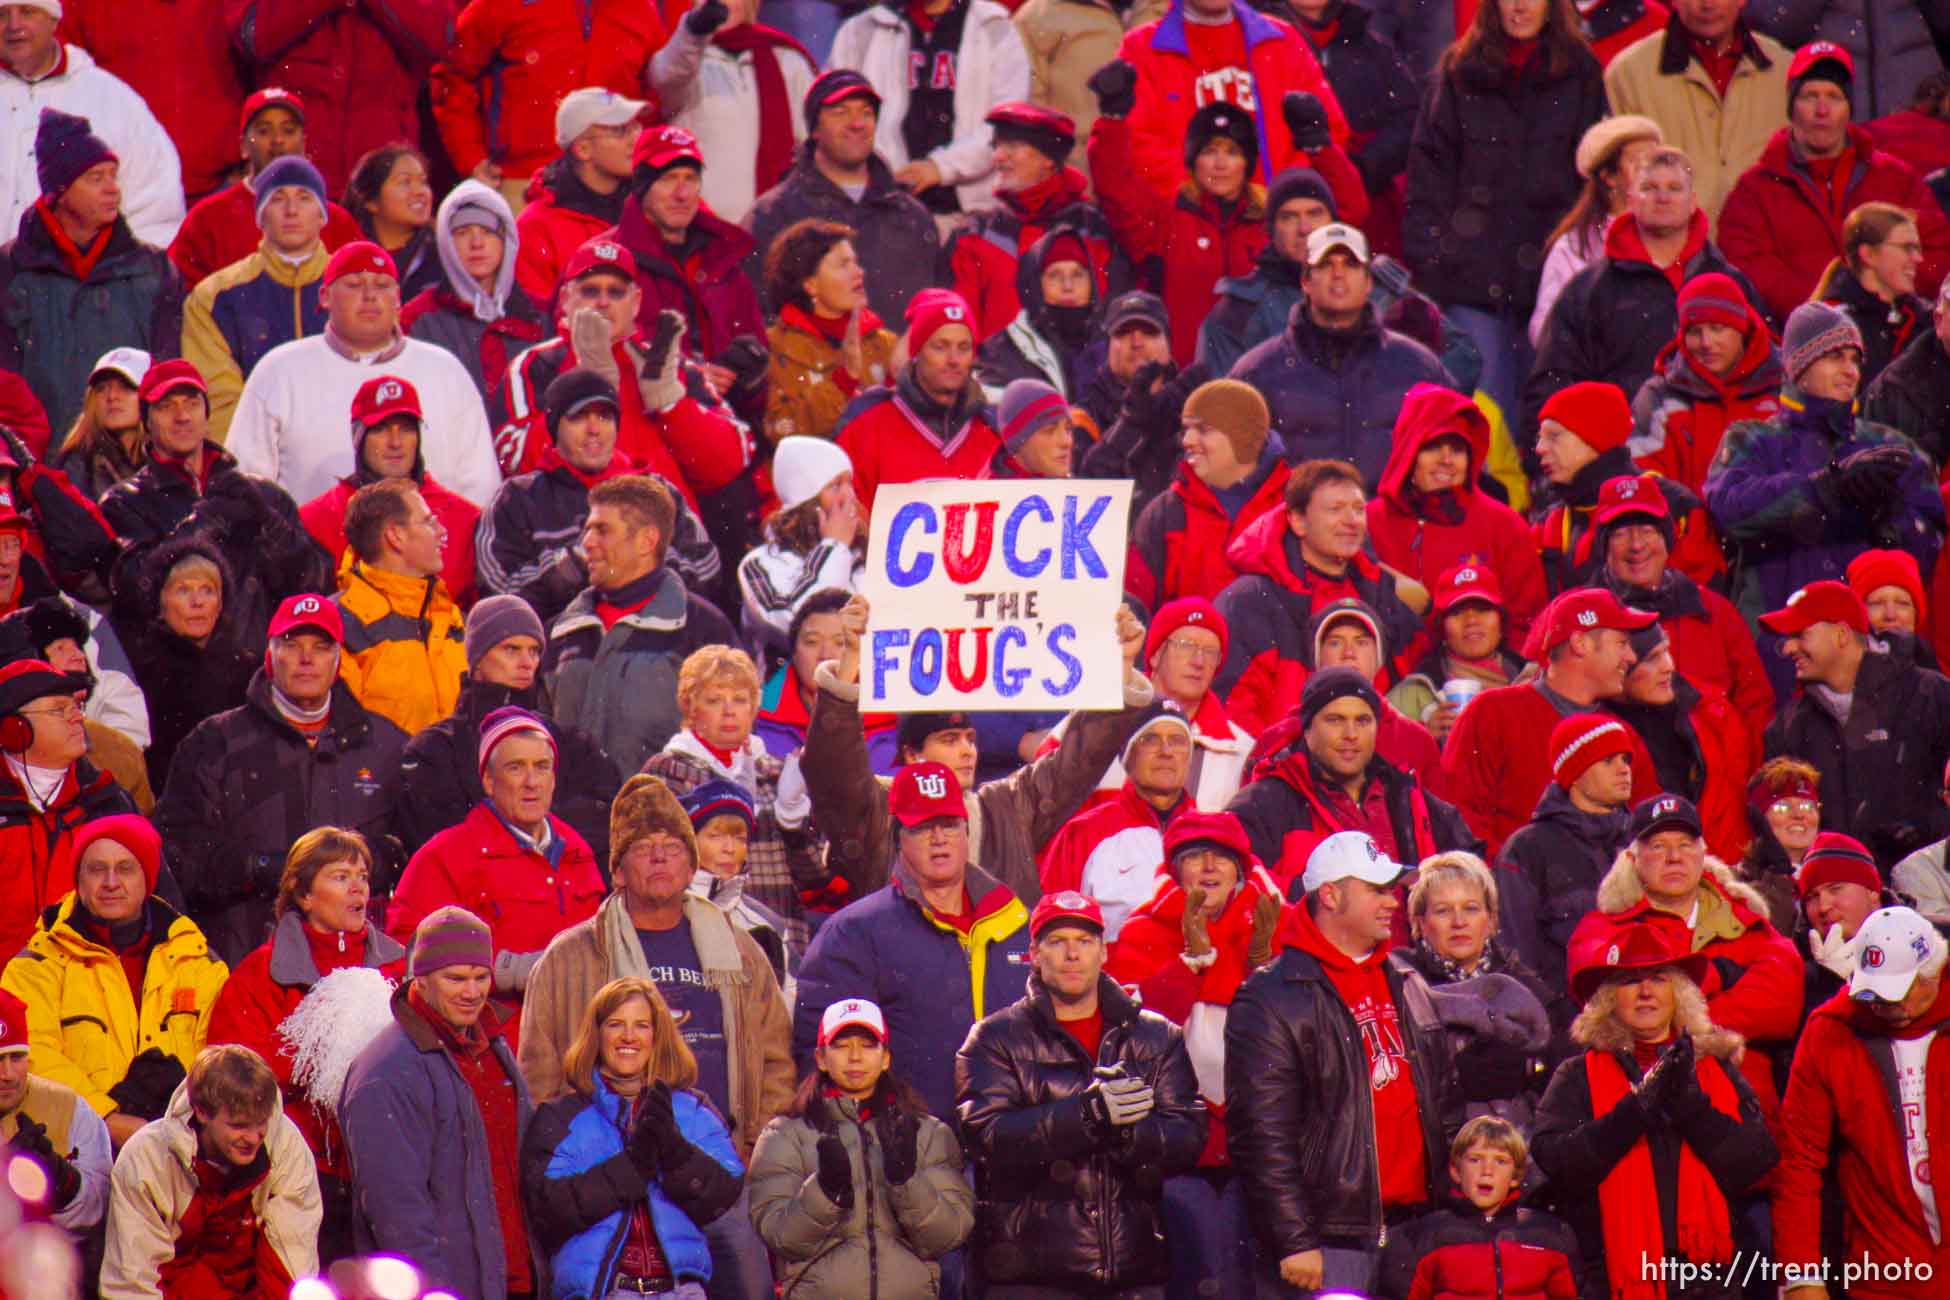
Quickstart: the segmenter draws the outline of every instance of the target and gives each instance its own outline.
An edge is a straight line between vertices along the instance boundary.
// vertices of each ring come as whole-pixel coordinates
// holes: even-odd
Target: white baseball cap
[[[1849,981],[1850,998],[1860,1001],[1900,1002],[1909,992],[1919,970],[1927,963],[1937,946],[1931,924],[1912,908],[1897,906],[1879,910],[1867,917],[1856,936],[1857,969]]]
[[[1344,248],[1360,265],[1367,266],[1371,260],[1369,244],[1364,234],[1358,229],[1345,223],[1335,222],[1319,227],[1309,234],[1306,247],[1306,266],[1317,266],[1334,248]]]
[[[823,1014],[817,1038],[817,1046],[826,1046],[840,1033],[849,1028],[862,1028],[871,1032],[876,1039],[884,1043],[887,1037],[884,1017],[877,1004],[867,999],[851,998],[830,1004]]]
[[[572,91],[562,99],[556,111],[555,134],[558,148],[566,150],[591,126],[621,126],[636,120],[648,106],[646,101],[634,100],[602,87],[584,87]]]
[[[152,363],[151,355],[146,351],[132,347],[117,347],[103,354],[97,361],[88,376],[89,383],[108,371],[124,376],[132,386],[140,388],[142,380]]]
[[[1377,886],[1392,884],[1405,869],[1403,865],[1390,859],[1367,833],[1356,831],[1342,831],[1329,836],[1314,848],[1308,859],[1302,879],[1303,889],[1308,893],[1314,892],[1322,884],[1353,877]]]

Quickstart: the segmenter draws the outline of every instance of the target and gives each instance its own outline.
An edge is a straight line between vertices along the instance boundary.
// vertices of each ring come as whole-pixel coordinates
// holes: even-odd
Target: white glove
[[[1811,930],[1809,934],[1810,954],[1819,964],[1844,981],[1850,980],[1857,966],[1857,942],[1859,936],[1845,940],[1841,936],[1841,925],[1838,921],[1825,932]]]
[[[793,753],[784,761],[774,800],[774,813],[777,824],[783,829],[797,830],[806,824],[812,810],[810,796],[801,768],[802,750]]]

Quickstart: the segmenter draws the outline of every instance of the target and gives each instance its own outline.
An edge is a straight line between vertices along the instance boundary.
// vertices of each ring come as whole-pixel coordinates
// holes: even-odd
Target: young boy
[[[1517,1207],[1516,1200],[1527,1166],[1527,1142],[1514,1124],[1486,1114],[1466,1122],[1451,1145],[1449,1172],[1459,1196],[1447,1206],[1415,1219],[1390,1238],[1383,1257],[1379,1291],[1390,1300],[1427,1300],[1434,1296],[1502,1298],[1506,1300],[1577,1300],[1580,1269],[1575,1238],[1569,1227],[1544,1211]]]

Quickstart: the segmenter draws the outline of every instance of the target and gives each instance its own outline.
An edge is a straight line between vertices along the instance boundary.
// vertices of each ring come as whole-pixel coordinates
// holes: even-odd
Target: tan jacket
[[[1163,16],[1168,8],[1167,0],[1135,0],[1121,22],[1116,10],[1102,0],[1029,0],[1016,11],[1013,20],[1030,62],[1030,101],[1069,114],[1077,125],[1076,143],[1068,162],[1089,176],[1084,147],[1098,113],[1096,98],[1086,85],[1087,79],[1115,57],[1126,31]]]
[[[771,349],[764,431],[771,443],[793,435],[835,438],[841,414],[851,399],[833,379],[843,360],[841,349],[795,325],[774,324],[767,333]],[[862,336],[862,349],[870,377],[861,389],[891,382],[895,369],[893,358],[898,339],[884,327]]]
[[[728,1117],[741,1158],[748,1162],[760,1131],[789,1104],[796,1087],[790,1048],[790,1014],[770,964],[762,949],[714,904],[691,895],[683,908],[708,986],[717,987],[722,1000],[732,1114]],[[568,1092],[561,1062],[594,995],[611,979],[645,973],[644,961],[619,890],[607,899],[595,916],[556,935],[532,971],[524,996],[518,1063],[537,1107]]]
[[[110,1182],[107,1241],[100,1282],[101,1300],[152,1300],[159,1295],[160,1266],[175,1257],[177,1232],[198,1188],[195,1168],[198,1140],[193,1129],[187,1082],[179,1085],[163,1118],[149,1123],[128,1140],[115,1163]],[[271,1169],[250,1196],[266,1239],[294,1280],[318,1273],[317,1238],[323,1215],[314,1155],[297,1127],[277,1106],[265,1138]]]
[[[1771,135],[1785,124],[1787,112],[1787,70],[1793,54],[1776,40],[1757,32],[1748,34],[1753,44],[1738,65],[1723,101],[1698,59],[1687,53],[1684,67],[1676,66],[1681,51],[1667,55],[1667,33],[1661,30],[1634,43],[1613,59],[1603,77],[1611,110],[1616,115],[1641,114],[1659,122],[1667,144],[1685,152],[1695,167],[1695,193],[1701,207],[1716,224],[1725,200],[1742,173],[1757,162]],[[1757,65],[1755,50],[1768,66]]]

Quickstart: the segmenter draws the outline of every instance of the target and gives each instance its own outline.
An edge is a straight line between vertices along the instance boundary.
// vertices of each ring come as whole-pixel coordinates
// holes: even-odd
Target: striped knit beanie
[[[1623,722],[1603,714],[1585,713],[1572,715],[1559,721],[1551,733],[1549,747],[1554,781],[1567,792],[1590,767],[1616,754],[1631,753],[1630,733]]]
[[[1809,302],[1796,307],[1788,319],[1782,338],[1782,356],[1791,382],[1798,385],[1804,373],[1825,355],[1846,347],[1863,350],[1863,339],[1854,321],[1844,311],[1825,303]]]
[[[482,719],[478,752],[478,768],[484,783],[492,751],[504,740],[519,733],[531,733],[537,735],[548,744],[552,756],[559,757],[557,743],[544,722],[539,716],[519,706],[509,705],[491,711]]]
[[[1751,309],[1737,282],[1724,273],[1714,272],[1695,277],[1684,284],[1677,296],[1677,313],[1681,332],[1697,324],[1717,324],[1746,333],[1751,323]]]
[[[490,928],[465,908],[450,905],[434,911],[421,920],[414,933],[409,955],[408,977],[418,978],[452,966],[492,967],[494,955]]]

